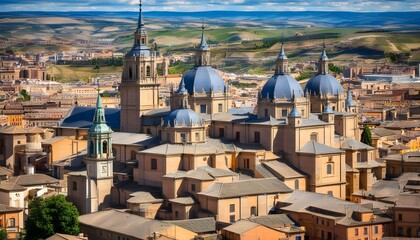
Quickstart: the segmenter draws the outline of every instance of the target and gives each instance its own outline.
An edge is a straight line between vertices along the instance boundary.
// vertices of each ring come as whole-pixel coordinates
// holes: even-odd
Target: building
[[[0,205],[0,227],[7,230],[7,239],[20,239],[22,230],[24,227],[23,212],[22,208],[11,207],[7,205],[1,204]]]
[[[381,239],[389,230],[392,219],[376,214],[372,209],[365,206],[337,199],[327,195],[320,194],[295,190],[289,197],[279,201],[278,206],[279,212],[287,214],[291,219],[295,221],[301,226],[305,227],[306,232],[305,236],[309,239],[357,239],[361,238],[368,239]]]
[[[79,217],[81,232],[88,235],[90,239],[104,240],[125,239],[141,240],[154,239],[194,239],[197,234],[186,229],[170,223],[161,221],[148,219],[131,214],[115,210],[106,210],[84,215]]]
[[[88,132],[88,148],[85,160],[87,170],[82,172],[69,173],[67,185],[68,187],[68,197],[76,206],[80,213],[89,213],[108,208],[111,202],[111,188],[113,185],[113,161],[114,159],[112,149],[112,129],[106,124],[105,115],[105,111],[102,107],[101,97],[98,92],[97,104],[93,121],[93,123]]]
[[[147,45],[149,41],[142,15],[142,6],[140,2],[140,9],[137,28],[134,34],[134,44],[131,50],[125,56],[124,68],[120,87],[121,99],[121,126],[120,131],[125,132],[139,133],[143,130],[140,119],[141,115],[147,111],[154,109],[159,108],[159,75],[158,69],[164,69],[160,75],[166,75],[167,69],[167,63],[165,59],[159,56],[155,49],[150,49]]]

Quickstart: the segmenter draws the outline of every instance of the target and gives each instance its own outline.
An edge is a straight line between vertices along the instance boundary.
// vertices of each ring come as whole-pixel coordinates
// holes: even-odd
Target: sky
[[[420,0],[312,0],[143,0],[144,11],[178,11],[183,12],[206,11],[225,10],[232,11],[342,11],[365,12],[383,12],[392,11],[396,12],[415,11],[420,11]],[[0,11],[136,11],[138,8],[138,0],[37,0],[0,0]]]

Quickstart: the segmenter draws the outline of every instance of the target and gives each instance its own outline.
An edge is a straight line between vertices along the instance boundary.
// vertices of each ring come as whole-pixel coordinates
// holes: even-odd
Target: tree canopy
[[[372,146],[372,137],[371,133],[370,128],[366,125],[363,130],[362,134],[361,135],[361,142],[362,142],[370,146]]]
[[[44,199],[40,198],[36,198],[29,203],[29,216],[26,222],[26,233],[25,240],[31,240],[44,239],[50,237],[56,233],[60,233],[72,235],[77,235],[79,232],[79,225],[78,218],[79,214],[77,208],[72,203],[67,201],[63,195],[57,195]]]

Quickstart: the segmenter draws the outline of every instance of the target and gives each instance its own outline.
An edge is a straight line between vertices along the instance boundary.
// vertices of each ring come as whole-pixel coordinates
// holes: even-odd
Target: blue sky
[[[420,0],[312,0],[142,0],[146,11],[198,11],[221,10],[252,11],[344,11],[367,12],[406,11],[420,11]],[[138,0],[41,0],[37,1],[31,0],[0,0],[0,11],[137,11]]]

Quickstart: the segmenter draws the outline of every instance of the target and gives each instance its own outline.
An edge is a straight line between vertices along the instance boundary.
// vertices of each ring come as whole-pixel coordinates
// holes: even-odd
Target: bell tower
[[[85,160],[87,167],[87,185],[86,208],[86,213],[95,212],[109,207],[111,196],[111,188],[113,184],[113,161],[114,159],[112,151],[112,140],[111,135],[113,131],[111,129],[106,123],[105,118],[105,111],[102,105],[101,98],[98,91],[97,103],[93,121],[93,124],[88,131],[88,151]]]
[[[134,43],[132,48],[125,56],[125,60],[120,88],[121,101],[120,122],[120,132],[128,132],[139,133],[142,131],[141,126],[141,115],[145,112],[159,107],[159,87],[158,72],[157,68],[158,64],[162,64],[166,61],[161,58],[155,50],[148,47],[148,37],[142,15],[142,2],[140,1],[139,6],[140,8],[137,29],[134,33]]]

